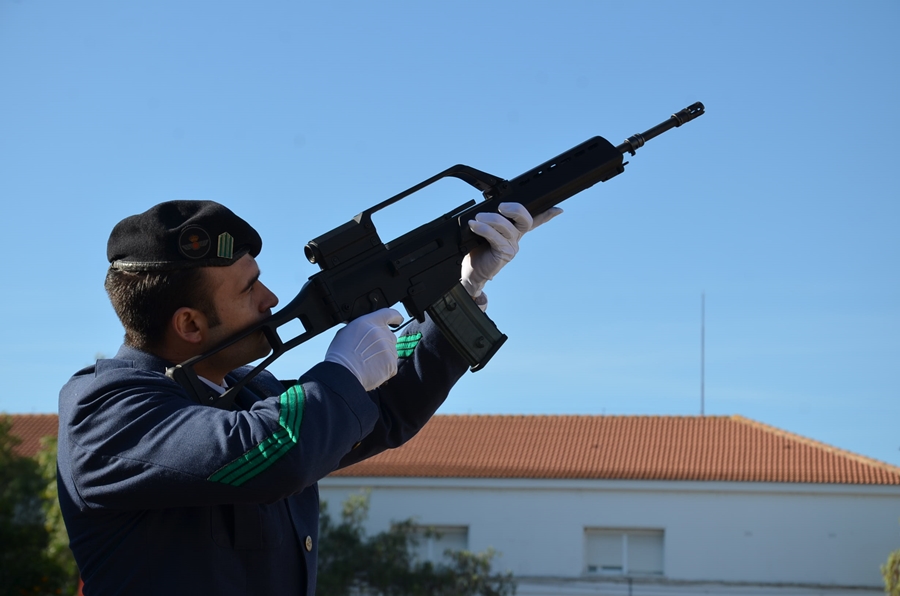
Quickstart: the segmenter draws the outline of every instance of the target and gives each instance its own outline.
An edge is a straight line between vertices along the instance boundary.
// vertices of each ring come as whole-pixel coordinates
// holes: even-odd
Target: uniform
[[[318,363],[289,388],[264,371],[238,394],[233,412],[198,405],[180,386],[163,375],[170,363],[125,345],[114,358],[76,372],[60,393],[59,499],[87,596],[109,594],[218,594],[311,594],[315,592],[318,513],[318,480],[334,470],[406,442],[428,421],[467,366],[432,323],[414,323],[404,335],[398,374],[376,390],[366,393],[355,376],[343,366],[330,362]],[[225,379],[234,384],[248,369],[236,370]]]

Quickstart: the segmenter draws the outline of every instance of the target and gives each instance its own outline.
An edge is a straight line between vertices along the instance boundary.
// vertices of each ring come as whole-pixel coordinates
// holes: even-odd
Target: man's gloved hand
[[[338,331],[326,352],[325,361],[341,364],[351,371],[367,391],[373,390],[395,375],[398,370],[398,356],[396,348],[396,337],[388,325],[400,325],[403,321],[402,315],[394,309],[382,309],[357,318]]]
[[[533,218],[524,206],[518,203],[501,203],[498,207],[499,213],[479,213],[469,224],[470,230],[488,241],[488,246],[480,246],[465,256],[462,265],[461,283],[472,298],[478,298],[482,293],[484,285],[496,275],[505,264],[512,260],[518,251],[518,242],[524,234],[562,213],[562,209],[554,206]]]

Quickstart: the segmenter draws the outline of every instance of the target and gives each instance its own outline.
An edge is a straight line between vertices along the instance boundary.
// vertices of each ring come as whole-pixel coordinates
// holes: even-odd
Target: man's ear
[[[180,307],[173,315],[171,321],[171,327],[176,336],[183,341],[194,344],[200,344],[206,336],[208,328],[208,323],[205,315],[199,310],[187,307]]]

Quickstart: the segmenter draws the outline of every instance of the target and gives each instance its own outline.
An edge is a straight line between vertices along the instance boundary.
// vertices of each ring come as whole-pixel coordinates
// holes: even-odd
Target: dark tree
[[[65,553],[55,549],[51,536],[58,536],[59,527],[65,533],[61,518],[56,521],[58,528],[48,523],[47,512],[58,506],[55,490],[55,443],[41,456],[42,460],[20,456],[13,451],[19,440],[11,434],[11,422],[8,416],[0,415],[0,596],[71,594],[77,590],[77,572],[66,542]],[[50,488],[50,480],[44,473],[52,459],[52,495]]]

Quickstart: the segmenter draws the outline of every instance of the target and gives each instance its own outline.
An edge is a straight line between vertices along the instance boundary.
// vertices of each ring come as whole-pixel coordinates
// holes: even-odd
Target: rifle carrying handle
[[[475,372],[482,369],[507,339],[506,335],[500,332],[494,323],[478,306],[465,290],[460,283],[426,310],[432,319],[458,353],[464,357],[470,366],[471,371]]]

